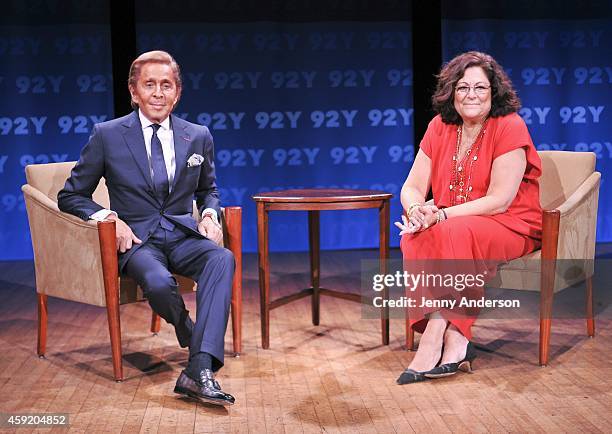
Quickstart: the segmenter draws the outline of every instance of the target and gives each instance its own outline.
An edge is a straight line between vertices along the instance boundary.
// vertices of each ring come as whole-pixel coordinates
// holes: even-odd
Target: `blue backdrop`
[[[174,55],[183,68],[184,94],[176,113],[190,121],[208,125],[215,139],[218,176],[224,204],[244,206],[244,251],[256,251],[255,207],[250,197],[260,191],[299,187],[335,187],[384,189],[393,193],[392,221],[402,212],[397,195],[413,160],[411,22],[211,23],[160,23],[143,20],[137,24],[138,50],[165,49]],[[40,20],[16,22],[0,27],[0,89],[4,94],[0,109],[0,260],[32,258],[29,233],[20,185],[25,182],[23,166],[36,162],[76,160],[93,124],[112,117],[112,85],[108,9],[91,1],[85,11],[68,8],[62,11],[63,23],[43,25],[45,10],[38,11]],[[598,241],[612,241],[609,211],[611,201],[606,178],[611,173],[612,141],[610,133],[612,84],[610,20],[511,20],[459,19],[452,13],[443,22],[443,45],[445,61],[461,51],[476,49],[492,53],[508,70],[523,102],[522,114],[539,149],[593,150],[598,155],[597,167],[604,175],[600,198]],[[322,213],[322,248],[371,247],[377,245],[377,220],[375,211]],[[307,221],[304,213],[272,213],[270,230],[272,250],[301,250],[307,247]],[[442,2],[447,12],[454,7],[454,2]],[[392,228],[391,246],[399,245]]]
[[[31,243],[24,202],[20,187],[25,181],[24,167],[28,164],[76,160],[82,147],[88,139],[92,126],[113,116],[110,43],[108,9],[103,5],[89,3],[78,6],[74,4],[61,10],[62,21],[55,24],[45,24],[45,15],[57,16],[59,7],[41,3],[35,5],[24,3],[16,14],[24,19],[0,26],[0,91],[3,96],[0,101],[0,260],[32,258]]]

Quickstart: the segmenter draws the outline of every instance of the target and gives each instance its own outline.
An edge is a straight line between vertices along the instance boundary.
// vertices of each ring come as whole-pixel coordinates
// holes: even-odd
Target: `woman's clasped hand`
[[[444,212],[435,205],[424,204],[413,204],[416,206],[411,206],[407,212],[408,216],[404,215],[401,216],[402,222],[395,222],[394,225],[400,229],[399,235],[412,234],[423,231],[445,219]]]

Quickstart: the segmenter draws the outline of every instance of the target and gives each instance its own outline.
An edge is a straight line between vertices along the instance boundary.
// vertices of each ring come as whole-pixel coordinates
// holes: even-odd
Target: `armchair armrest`
[[[50,199],[42,192],[28,184],[24,184],[21,189],[27,204],[29,199],[34,204],[44,209],[56,218],[65,220],[79,227],[86,227],[95,230],[97,227],[94,221],[85,221],[73,215],[60,211],[56,202]]]
[[[598,199],[601,175],[599,172],[594,172],[569,196],[567,200],[557,207],[555,211],[559,212],[559,235],[557,253],[557,259],[593,260],[595,252],[595,240],[597,219]]]
[[[104,291],[99,237],[96,222],[90,221],[86,222],[78,218],[60,211],[56,203],[31,185],[27,184],[21,187],[26,204],[34,254],[37,292],[55,297],[101,306],[106,306]]]
[[[601,175],[599,172],[595,172],[589,176],[563,203],[556,208],[561,214],[561,218],[577,210],[592,198],[593,192],[598,194],[600,183]]]
[[[233,206],[231,207],[226,207],[221,209],[221,222],[223,230],[223,244],[236,255],[235,249],[241,253],[242,235],[242,208],[238,206]]]

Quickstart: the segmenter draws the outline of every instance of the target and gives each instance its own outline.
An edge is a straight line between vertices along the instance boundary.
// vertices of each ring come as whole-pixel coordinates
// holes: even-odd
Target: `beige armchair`
[[[543,210],[542,220],[543,228],[541,249],[499,266],[497,275],[486,286],[491,287],[535,291],[540,291],[540,328],[539,363],[543,366],[548,364],[552,313],[553,293],[586,280],[586,320],[588,336],[593,337],[595,332],[593,313],[592,278],[594,271],[595,239],[599,191],[601,174],[595,171],[595,154],[590,152],[540,151],[543,172],[540,181],[540,200]],[[407,327],[406,345],[411,350],[414,346],[414,334],[411,328]]]
[[[144,300],[141,290],[132,279],[118,275],[118,261],[115,240],[115,222],[84,221],[74,216],[59,211],[57,204],[57,194],[64,184],[76,162],[30,165],[26,167],[27,184],[22,186],[29,222],[34,254],[38,308],[38,355],[43,358],[46,348],[47,310],[47,296],[55,297],[103,307],[107,310],[114,374],[116,381],[123,380],[119,305]],[[236,264],[231,305],[233,348],[236,355],[241,352],[242,271],[241,230],[242,209],[238,207],[226,207],[222,213],[222,220],[225,246],[234,253]],[[92,196],[95,201],[105,207],[109,207],[109,200],[106,186],[103,178]],[[192,280],[182,276],[176,276],[181,292],[194,291],[196,286]],[[160,325],[159,317],[153,312],[151,322],[151,332],[158,333]],[[194,217],[198,214],[194,203]]]

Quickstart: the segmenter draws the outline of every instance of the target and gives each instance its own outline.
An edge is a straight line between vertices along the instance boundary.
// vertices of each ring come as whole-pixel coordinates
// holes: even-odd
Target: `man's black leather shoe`
[[[175,385],[174,392],[180,394],[206,402],[219,405],[233,405],[235,401],[233,396],[222,391],[220,385],[214,378],[213,372],[209,369],[205,369],[200,371],[198,380],[195,380],[188,375],[185,370],[182,371]]]

